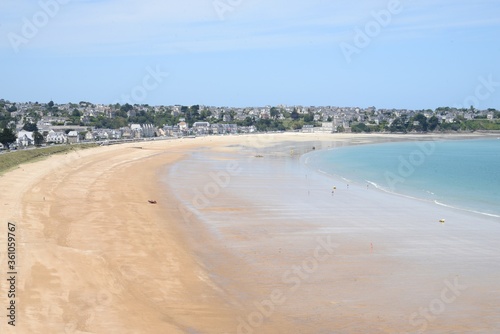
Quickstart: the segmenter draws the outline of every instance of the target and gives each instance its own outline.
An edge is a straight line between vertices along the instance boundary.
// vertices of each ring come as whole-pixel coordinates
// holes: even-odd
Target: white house
[[[155,127],[151,124],[144,124],[141,126],[142,132],[143,137],[148,138],[154,137],[155,135]]]
[[[159,137],[163,137],[166,136],[166,133],[164,129],[160,128],[158,128],[155,133],[155,135]]]
[[[68,143],[72,144],[73,143],[78,143],[79,141],[79,135],[77,131],[70,131],[67,136],[68,138]]]
[[[314,131],[314,126],[312,125],[303,125],[302,130],[303,133],[313,133]]]
[[[109,139],[109,135],[106,131],[102,130],[99,131],[95,133],[95,137],[99,140],[107,140]]]
[[[201,134],[208,134],[210,127],[210,123],[208,122],[196,122],[193,124],[193,128],[196,133]]]
[[[110,130],[106,130],[109,139],[120,139],[121,137],[121,131],[112,130],[112,129]]]
[[[121,131],[121,137],[125,139],[129,139],[132,138],[132,130],[128,127],[124,127],[120,129]]]
[[[183,131],[187,130],[188,128],[188,126],[186,122],[184,121],[180,121],[178,124],[180,130]]]
[[[131,123],[130,128],[132,132],[132,137],[135,138],[141,138],[142,136],[142,129],[140,124],[132,124]]]
[[[85,135],[85,140],[88,141],[94,140],[94,137],[91,131],[88,131]]]
[[[31,132],[22,130],[18,132],[18,137],[16,141],[16,142],[19,147],[26,147],[32,145],[34,145],[34,141],[33,132]]]
[[[334,123],[332,122],[322,122],[322,126],[318,128],[315,128],[314,131],[317,132],[331,133],[334,132]]]
[[[134,131],[140,131],[141,129],[141,125],[139,124],[131,124],[130,127],[131,130]]]
[[[67,138],[65,134],[62,132],[56,132],[52,130],[50,130],[46,138],[47,143],[51,143],[62,144],[67,142]]]

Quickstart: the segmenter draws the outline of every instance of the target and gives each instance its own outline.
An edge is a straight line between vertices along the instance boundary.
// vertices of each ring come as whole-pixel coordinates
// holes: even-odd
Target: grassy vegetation
[[[13,152],[1,154],[0,157],[0,174],[12,169],[20,165],[21,164],[33,162],[40,160],[55,154],[59,154],[71,151],[79,150],[98,146],[95,144],[83,144],[81,145],[57,145],[44,148],[40,148],[27,150],[21,150]]]
[[[496,131],[500,130],[500,120],[489,121],[487,120],[471,120],[473,121],[468,121],[466,122],[467,128],[474,130],[492,130]]]

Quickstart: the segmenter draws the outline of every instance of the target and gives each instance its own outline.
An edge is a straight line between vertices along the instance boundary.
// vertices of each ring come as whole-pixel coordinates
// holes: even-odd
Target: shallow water
[[[461,140],[393,143],[346,147],[312,153],[306,157],[307,166],[325,173],[342,177],[349,181],[378,187],[383,190],[434,202],[438,204],[489,215],[500,218],[500,140],[490,139],[488,140]]]

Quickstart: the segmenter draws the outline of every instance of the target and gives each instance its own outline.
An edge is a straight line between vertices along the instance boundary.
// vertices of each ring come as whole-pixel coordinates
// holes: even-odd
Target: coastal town
[[[88,142],[104,142],[137,140],[146,138],[241,134],[276,131],[290,131],[316,133],[359,132],[381,132],[408,133],[464,131],[500,131],[500,112],[495,109],[478,110],[473,107],[466,109],[443,107],[435,109],[419,110],[323,106],[288,106],[284,105],[240,108],[205,106],[201,105],[185,106],[180,105],[162,106],[119,104],[104,105],[87,102],[57,104],[52,101],[45,103],[34,102],[18,103],[0,99],[0,106],[0,149],[13,149],[60,144],[72,144]]]

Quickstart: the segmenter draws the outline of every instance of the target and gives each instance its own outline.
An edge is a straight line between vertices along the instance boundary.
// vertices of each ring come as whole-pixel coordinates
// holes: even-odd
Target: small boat
[[[445,224],[445,219],[440,219],[439,222],[443,224],[444,222]]]
[[[157,201],[155,200],[149,200],[147,201],[151,204],[157,204]]]

